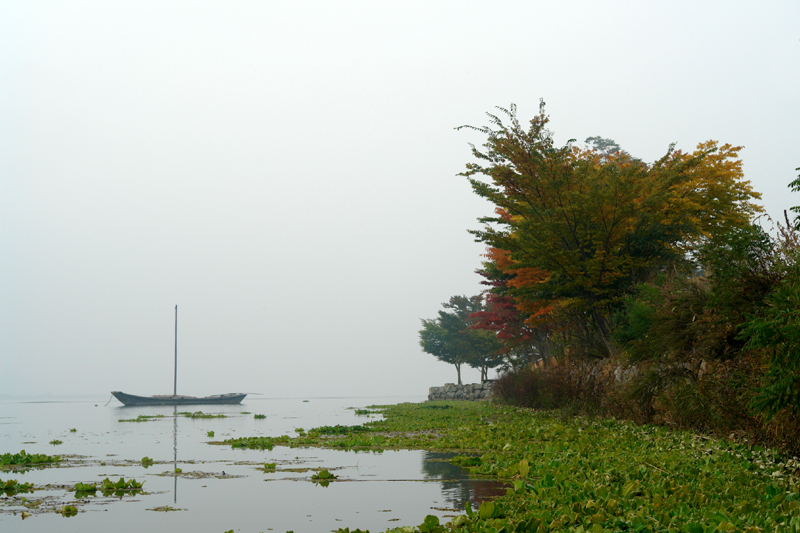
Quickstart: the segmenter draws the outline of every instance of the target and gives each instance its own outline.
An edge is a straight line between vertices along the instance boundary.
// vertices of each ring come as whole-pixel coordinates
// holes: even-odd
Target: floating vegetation
[[[339,478],[327,470],[323,468],[313,475],[311,477],[312,482],[321,486],[326,487],[329,485],[330,481]]]
[[[54,445],[58,445],[63,444],[63,441],[56,439],[49,441],[49,444]]]
[[[67,517],[75,516],[78,512],[78,511],[77,507],[70,505],[63,505],[60,511],[58,511],[62,516]]]
[[[7,453],[0,456],[0,467],[27,466],[43,466],[61,461],[60,456],[50,456],[43,454],[28,454],[22,449],[19,453],[15,454]]]
[[[252,414],[251,412],[247,411],[244,411],[240,412],[240,414],[244,414],[247,415]]]
[[[255,414],[254,417],[254,419],[266,419],[266,415],[262,414]]]
[[[291,438],[287,435],[276,437],[249,437],[233,439],[227,439],[223,442],[213,443],[214,444],[225,444],[230,445],[235,448],[241,448],[264,449],[270,450],[276,445],[289,445]]]
[[[154,464],[154,460],[153,459],[148,457],[149,456],[146,456],[141,459],[141,464],[146,468],[153,465]]]
[[[367,409],[354,409],[354,413],[359,416],[365,416],[373,414],[377,414],[380,412],[376,411],[372,411]]]
[[[77,429],[75,428],[72,428],[68,431],[75,433],[73,432],[77,432]]]
[[[126,480],[122,477],[115,482],[110,480],[109,478],[104,479],[98,488],[103,494],[103,496],[107,497],[113,494],[121,499],[126,494],[135,494],[142,491],[142,486],[144,482],[138,482],[134,479]]]
[[[10,479],[5,481],[0,480],[0,493],[3,493],[7,496],[11,496],[17,493],[22,493],[33,492],[34,488],[32,483],[20,483],[15,479]]]
[[[313,475],[311,477],[312,480],[331,480],[339,477],[335,475],[328,470],[323,468]]]
[[[303,437],[272,439],[263,437],[243,438],[224,442],[233,446],[260,448],[268,445],[358,449],[404,448],[456,452],[453,462],[468,469],[473,475],[507,481],[511,488],[505,496],[484,503],[442,525],[430,518],[419,526],[391,529],[393,533],[460,531],[468,532],[605,531],[680,531],[690,533],[716,531],[794,531],[800,523],[800,480],[797,476],[798,461],[769,450],[655,426],[641,426],[615,419],[567,417],[560,412],[534,411],[479,402],[430,402],[379,407],[386,419],[363,424],[363,430],[328,432],[329,428],[312,429]]]
[[[265,463],[264,466],[264,470],[267,472],[273,471],[273,473],[276,469],[277,465],[276,463]]]
[[[369,429],[361,425],[348,426],[344,425],[337,425],[333,426],[323,426],[310,430],[310,433],[316,433],[322,435],[349,435],[354,433],[370,431]]]
[[[162,512],[180,511],[184,511],[187,509],[178,508],[174,508],[170,506],[167,505],[154,508],[149,508],[145,510],[151,511]]]
[[[213,431],[208,431],[207,434],[208,437],[213,437],[215,436],[215,432]]]
[[[226,414],[208,414],[201,411],[197,411],[189,414],[189,412],[179,413],[188,418],[197,419],[225,418],[226,418]]]
[[[134,419],[119,419],[118,422],[145,422],[155,420],[155,419],[164,418],[164,415],[158,414],[160,415],[139,415]]]
[[[293,430],[301,436],[305,436],[306,434],[304,428],[295,428],[295,430]]]
[[[174,468],[174,472],[177,474],[182,473],[182,469],[180,468]]]
[[[74,486],[75,493],[75,497],[78,498],[86,497],[90,496],[94,496],[98,489],[96,483],[87,484],[79,482]]]

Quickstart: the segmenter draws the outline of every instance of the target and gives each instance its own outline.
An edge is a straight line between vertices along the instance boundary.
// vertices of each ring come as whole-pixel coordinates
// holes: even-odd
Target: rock
[[[493,381],[488,381],[484,383],[457,385],[449,383],[441,387],[429,387],[428,401],[454,400],[477,401],[490,399],[493,386]]]

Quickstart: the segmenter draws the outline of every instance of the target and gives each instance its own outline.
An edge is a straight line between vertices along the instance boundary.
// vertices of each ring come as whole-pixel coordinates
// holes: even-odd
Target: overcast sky
[[[474,195],[460,173],[471,159],[468,143],[482,143],[481,134],[453,127],[488,124],[484,113],[515,102],[524,121],[531,119],[543,97],[558,144],[599,134],[648,162],[663,156],[671,142],[688,151],[708,138],[743,146],[744,171],[773,217],[800,201],[787,187],[800,163],[800,2],[693,1],[342,2],[71,1],[1,0],[0,15],[0,394],[172,393],[174,306],[179,305],[179,393],[261,392],[268,397],[426,395],[428,387],[456,380],[455,370],[419,349],[420,318],[432,318],[451,295],[478,293],[481,246],[466,231],[492,209]],[[465,382],[478,382],[478,371],[467,369]]]

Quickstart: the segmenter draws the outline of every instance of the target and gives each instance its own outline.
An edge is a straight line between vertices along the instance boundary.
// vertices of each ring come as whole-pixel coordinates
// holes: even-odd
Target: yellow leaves
[[[692,154],[683,153],[679,151],[672,154],[673,164],[683,163],[686,167],[679,180],[670,187],[672,208],[669,214],[673,217],[687,216],[696,228],[699,237],[709,237],[712,233],[725,231],[745,225],[757,213],[762,212],[763,208],[752,201],[762,198],[760,194],[753,189],[749,181],[745,181],[739,154],[743,147],[729,144],[718,145],[717,141],[707,141],[699,144]]]

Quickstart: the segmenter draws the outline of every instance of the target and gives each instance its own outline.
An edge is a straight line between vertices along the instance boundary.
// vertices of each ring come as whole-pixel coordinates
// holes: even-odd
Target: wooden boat
[[[175,354],[174,391],[172,395],[139,396],[125,393],[118,391],[112,391],[111,394],[126,406],[178,405],[227,404],[240,404],[248,393],[231,393],[201,397],[182,395],[177,395],[177,304],[175,307]]]
[[[125,393],[118,391],[112,391],[111,394],[126,406],[179,405],[223,404],[240,404],[247,394],[245,393],[232,393],[202,397],[198,397],[185,395],[165,395],[139,396]]]

